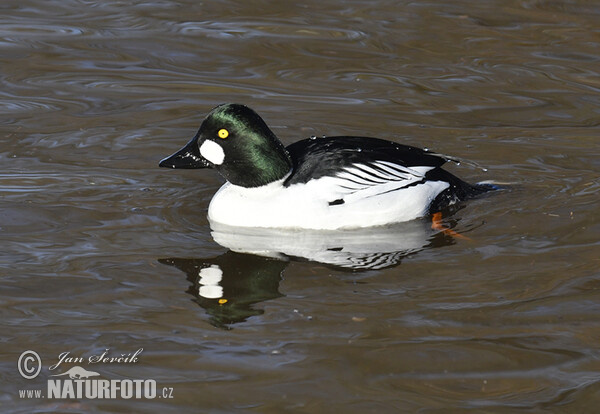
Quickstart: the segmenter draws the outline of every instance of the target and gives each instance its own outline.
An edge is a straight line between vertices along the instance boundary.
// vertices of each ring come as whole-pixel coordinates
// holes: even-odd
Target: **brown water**
[[[0,5],[0,249],[1,295],[0,368],[2,412],[342,412],[346,413],[387,412],[595,412],[600,402],[600,263],[598,206],[600,186],[600,5],[592,1],[509,0],[463,1],[156,2],[4,0]],[[472,239],[468,242],[432,233],[425,221],[415,221],[383,234],[335,236],[335,244],[296,235],[304,247],[281,245],[288,260],[235,253],[215,243],[206,219],[208,202],[223,180],[212,171],[171,171],[157,168],[157,162],[191,139],[205,113],[221,102],[243,102],[258,111],[286,144],[311,135],[371,135],[429,148],[470,161],[448,168],[468,181],[492,180],[511,183],[509,190],[470,202],[445,222]],[[45,389],[49,377],[75,365],[98,372],[103,379],[155,379],[159,389],[172,388],[172,399],[20,399],[20,389]],[[51,372],[61,353],[87,358],[108,349],[114,357],[144,348],[136,364],[64,364]],[[220,286],[225,303],[199,295],[201,269],[216,265],[224,272]],[[38,378],[23,380],[16,367],[20,354],[34,349],[44,361]],[[260,243],[273,243],[267,234]]]

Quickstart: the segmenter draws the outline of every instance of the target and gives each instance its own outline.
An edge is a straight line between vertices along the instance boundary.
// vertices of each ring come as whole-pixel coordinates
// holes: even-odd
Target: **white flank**
[[[219,144],[213,141],[209,140],[205,140],[203,144],[199,148],[201,155],[206,159],[212,163],[216,165],[220,165],[223,163],[225,156],[223,149]]]
[[[208,217],[211,222],[240,227],[302,228],[319,229],[357,228],[375,226],[411,220],[425,215],[430,204],[438,194],[450,186],[447,182],[422,180],[424,173],[433,167],[424,166],[408,168],[380,161],[369,166],[356,164],[343,170],[334,176],[328,176],[312,180],[305,184],[295,184],[288,187],[283,187],[283,180],[259,188],[244,188],[227,183],[215,194],[209,206]]]

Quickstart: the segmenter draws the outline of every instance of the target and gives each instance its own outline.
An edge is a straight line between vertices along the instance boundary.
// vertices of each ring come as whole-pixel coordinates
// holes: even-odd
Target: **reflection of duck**
[[[354,270],[379,269],[398,265],[403,257],[424,249],[443,246],[454,243],[454,238],[443,232],[435,232],[424,219],[385,227],[337,231],[321,231],[262,229],[244,229],[213,225],[212,234],[216,242],[231,250],[220,256],[207,259],[189,259],[177,258],[159,259],[160,263],[174,266],[186,273],[188,279],[192,284],[188,292],[196,298],[197,303],[210,314],[210,323],[217,327],[228,328],[233,324],[245,321],[250,317],[262,314],[262,310],[253,309],[255,304],[282,296],[278,289],[282,274],[290,258],[302,258],[326,264],[337,268]]]
[[[187,292],[193,295],[200,306],[207,310],[210,316],[210,323],[216,327],[225,328],[232,324],[245,321],[249,317],[262,314],[262,310],[252,308],[255,304],[282,296],[278,290],[280,280],[283,271],[288,263],[284,261],[251,255],[235,253],[230,251],[217,257],[208,259],[191,259],[177,258],[159,259],[160,263],[174,266],[186,273],[188,279],[192,284]]]
[[[414,220],[409,222],[395,224],[391,226],[329,231],[325,230],[314,231],[286,229],[243,228],[232,227],[211,223],[213,239],[219,244],[233,251],[273,257],[298,257],[338,267],[353,269],[380,269],[397,265],[403,257],[429,247],[435,247],[453,243],[453,238],[431,228],[430,223],[424,220]]]
[[[305,139],[285,147],[257,114],[249,108],[238,104],[226,104],[217,107],[206,117],[195,137],[181,150],[160,162],[160,167],[181,168],[215,168],[228,182],[215,194],[209,206],[208,217],[211,222],[241,227],[329,229],[371,227],[410,220],[435,213],[460,201],[496,188],[489,185],[470,185],[441,168],[450,158],[421,149],[375,138],[343,136]]]

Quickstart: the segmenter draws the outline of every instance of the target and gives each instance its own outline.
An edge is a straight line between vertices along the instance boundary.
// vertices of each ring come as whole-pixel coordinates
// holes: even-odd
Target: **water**
[[[600,158],[599,5],[581,0],[568,1],[342,2],[152,2],[8,0],[0,4],[0,235],[1,308],[0,401],[3,412],[359,412],[595,412],[599,399],[600,282],[598,201]],[[234,101],[256,109],[285,144],[321,134],[376,136],[454,156],[465,162],[447,167],[470,182],[493,180],[510,184],[505,192],[472,201],[444,222],[472,240],[458,240],[434,233],[422,219],[387,233],[331,236],[295,235],[306,244],[285,245],[286,235],[265,234],[260,241],[271,256],[235,253],[217,243],[249,243],[211,233],[206,217],[208,202],[223,180],[212,171],[159,170],[156,163],[191,139],[204,115],[216,104]],[[172,399],[20,399],[19,389],[45,389],[51,374],[65,372],[73,363],[49,370],[63,352],[86,358],[106,351],[117,356],[144,348],[137,363],[79,365],[107,379],[155,379],[160,390],[172,389]],[[19,355],[30,348],[40,354],[43,369],[37,379],[24,380],[16,369]],[[220,283],[198,275],[215,264],[223,271]],[[274,242],[287,252],[285,256],[271,250]]]

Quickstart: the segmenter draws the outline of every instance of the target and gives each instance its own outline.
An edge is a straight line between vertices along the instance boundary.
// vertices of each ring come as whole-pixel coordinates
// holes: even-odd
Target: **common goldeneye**
[[[227,181],[212,198],[208,210],[209,222],[239,227],[331,229],[369,227],[410,220],[432,214],[439,221],[438,212],[445,207],[493,188],[489,186],[468,184],[440,167],[449,159],[425,150],[376,138],[341,136],[304,139],[285,147],[256,112],[241,104],[223,104],[213,109],[203,121],[197,134],[178,152],[160,161],[160,167],[181,168],[215,168]]]

